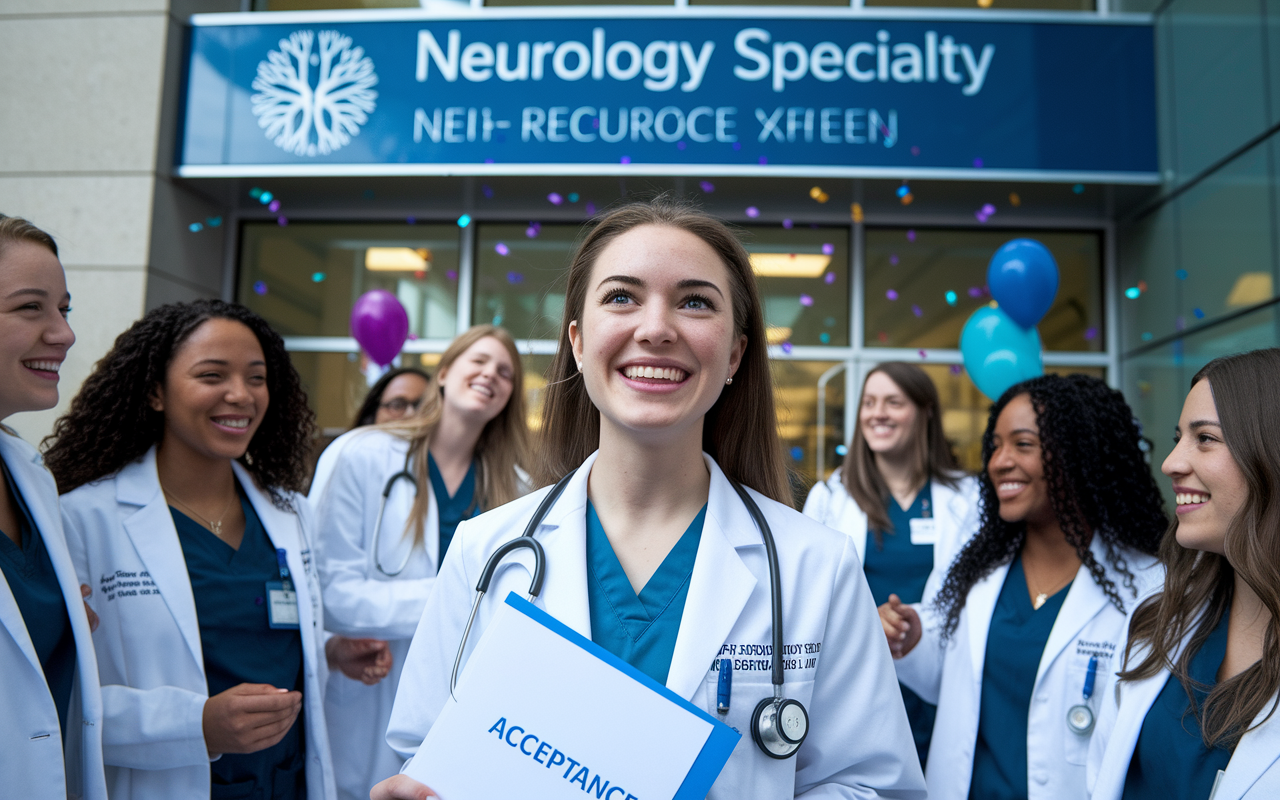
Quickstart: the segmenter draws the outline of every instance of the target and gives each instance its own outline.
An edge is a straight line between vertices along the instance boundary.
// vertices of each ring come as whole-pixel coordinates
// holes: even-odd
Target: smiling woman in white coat
[[[1167,522],[1156,483],[1144,460],[1140,430],[1121,394],[1091,377],[1047,375],[1013,386],[994,404],[983,440],[984,471],[979,474],[982,508],[981,526],[950,566],[936,601],[919,614],[909,606],[891,601],[880,608],[901,681],[939,708],[926,771],[930,797],[939,800],[1046,800],[1084,797],[1087,753],[1106,673],[1113,669],[1128,610],[1162,574],[1153,555]]]
[[[34,449],[0,424],[0,464],[4,481],[0,497],[0,667],[6,685],[0,695],[0,795],[37,800],[107,797],[102,758],[102,706],[89,620],[63,534],[55,483]],[[23,219],[0,215],[0,421],[15,413],[47,409],[57,404],[59,369],[75,339],[67,320],[70,298],[53,238]]]
[[[574,472],[535,533],[546,552],[547,581],[537,601],[551,615],[710,714],[717,714],[718,671],[724,663],[732,676],[731,699],[720,719],[744,733],[708,795],[715,800],[798,796],[923,798],[924,786],[883,634],[851,540],[789,508],[790,497],[777,432],[761,305],[747,253],[723,223],[686,207],[660,200],[623,206],[603,217],[585,237],[569,267],[565,311],[543,411],[540,482],[549,483]],[[550,488],[461,524],[412,642],[388,732],[389,743],[413,757],[449,696],[451,667],[474,596],[474,578],[496,548],[519,535]],[[780,692],[808,709],[808,737],[794,750],[768,755],[749,736],[753,707],[775,694],[767,659],[731,658],[744,652],[768,653],[771,639],[770,576],[762,535],[731,482],[742,483],[775,535],[785,639],[820,655],[787,666]],[[530,560],[520,553],[482,598],[463,662],[509,589],[528,587]],[[376,786],[373,798],[416,797],[426,789],[403,775]]]
[[[813,487],[804,505],[804,514],[851,536],[877,606],[895,600],[916,605],[933,600],[949,564],[978,526],[977,480],[961,472],[943,432],[939,397],[930,376],[916,365],[887,361],[874,367],[865,378],[858,408],[858,423],[844,463],[828,480]],[[903,685],[902,692],[921,764],[925,763],[937,709]]]
[[[1280,406],[1280,350],[1270,349],[1215,359],[1195,375],[1175,432],[1175,446],[1161,468],[1172,480],[1177,505],[1175,522],[1159,553],[1168,570],[1165,586],[1133,612],[1125,654],[1125,669],[1103,695],[1104,709],[1089,759],[1092,800],[1271,800],[1280,796],[1280,716],[1276,712],[1280,675]]]
[[[361,428],[339,437],[322,456],[310,497],[318,517],[317,553],[328,630],[344,636],[374,638],[385,648],[380,672],[354,680],[336,670],[329,678],[326,707],[339,800],[365,800],[373,784],[399,772],[404,759],[384,742],[402,664],[440,566],[460,521],[515,499],[527,490],[518,466],[529,453],[521,360],[513,339],[505,329],[481,324],[460,335],[444,352],[416,415],[372,428]]]
[[[60,487],[69,546],[80,579],[93,587],[92,604],[102,622],[95,635],[104,706],[103,743],[112,798],[332,798],[334,794],[323,708],[326,664],[320,596],[312,560],[310,510],[298,491],[314,419],[282,341],[262,319],[242,307],[213,300],[157,307],[120,335],[85,383],[67,415],[58,420],[46,460]]]

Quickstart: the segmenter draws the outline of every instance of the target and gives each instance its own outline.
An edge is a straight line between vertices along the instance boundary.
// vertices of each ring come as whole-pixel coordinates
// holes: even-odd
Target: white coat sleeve
[[[830,505],[831,493],[826,483],[820,481],[812,487],[805,502],[802,513],[811,518],[825,525],[831,526],[827,518]]]
[[[942,641],[941,632],[942,620],[930,604],[914,606],[920,615],[922,626],[921,639],[907,655],[894,661],[898,680],[927,702],[937,705],[940,692],[946,644]]]
[[[404,662],[386,735],[387,744],[411,761],[449,697],[449,682],[453,664],[474,596],[475,579],[468,576],[466,565],[468,520],[459,525],[437,579],[436,584],[423,612]],[[484,630],[479,618],[468,643],[473,646]]]
[[[808,713],[810,718],[810,730],[804,746],[799,751],[795,785],[796,797],[925,798],[926,789],[883,630],[851,539],[846,540],[832,590],[832,602]]]
[[[210,760],[203,735],[203,708],[207,699],[205,695],[173,686],[142,690],[120,685],[105,685],[100,688],[103,706],[102,739],[104,765],[137,769],[162,769],[206,763]],[[69,550],[79,583],[92,585],[80,528],[73,518],[63,513],[63,525]],[[89,599],[91,607],[96,596]]]
[[[412,636],[435,578],[377,580],[368,576],[368,544],[372,537],[372,530],[365,530],[366,505],[381,495],[369,490],[369,481],[382,481],[381,472],[371,471],[358,452],[348,449],[339,458],[316,506],[318,560],[325,612],[325,624],[328,630],[347,636],[404,639]],[[382,536],[401,536],[403,531],[383,527]]]

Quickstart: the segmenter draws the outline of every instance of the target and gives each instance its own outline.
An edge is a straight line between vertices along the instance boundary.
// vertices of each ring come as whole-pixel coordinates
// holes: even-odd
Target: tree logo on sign
[[[277,146],[288,152],[301,156],[327,155],[350,143],[376,106],[377,92],[372,89],[378,82],[373,63],[360,47],[352,47],[352,38],[335,31],[316,32],[304,30],[294,32],[260,62],[252,86],[257,93],[251,96],[252,110],[265,134]]]

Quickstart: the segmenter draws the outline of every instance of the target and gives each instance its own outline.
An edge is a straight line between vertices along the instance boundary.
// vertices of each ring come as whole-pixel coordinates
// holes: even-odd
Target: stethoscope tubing
[[[379,548],[384,515],[389,496],[394,488],[396,481],[403,479],[408,480],[413,487],[416,495],[418,488],[418,483],[408,469],[409,465],[409,459],[407,455],[404,469],[392,475],[387,481],[381,494],[378,511],[371,539],[370,555],[375,568],[384,575],[388,577],[395,577],[404,571],[412,557],[413,547],[405,554],[398,568],[393,571],[387,571],[381,563]]]

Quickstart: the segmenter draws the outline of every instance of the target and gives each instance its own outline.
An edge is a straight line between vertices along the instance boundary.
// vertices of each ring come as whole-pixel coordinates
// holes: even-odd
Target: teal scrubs
[[[64,744],[66,736],[68,707],[77,664],[75,644],[65,599],[43,539],[18,488],[5,467],[4,479],[18,512],[21,548],[6,535],[0,534],[0,568],[18,607],[41,666],[56,709]]]
[[[1011,565],[992,616],[987,640],[981,692],[980,715],[970,792],[971,800],[1025,800],[1028,796],[1027,740],[1029,707],[1040,660],[1052,629],[1071,584],[1049,597],[1039,610],[1032,609],[1020,553]]]
[[[215,695],[242,683],[266,684],[300,692],[304,687],[303,656],[300,630],[269,628],[266,583],[281,579],[275,548],[248,499],[240,498],[247,525],[239,549],[235,549],[177,509],[170,507],[188,570],[197,613],[209,695]],[[212,764],[212,799],[297,800],[305,799],[305,728],[302,712],[280,743],[252,754],[224,754]]]
[[[612,547],[593,506],[588,500],[587,511],[586,556],[588,571],[588,595],[592,640],[664,686],[668,675],[706,515],[706,505],[702,508],[639,594],[635,593]]]
[[[438,560],[441,564],[457,528],[461,521],[471,518],[481,512],[475,500],[476,482],[475,476],[476,466],[473,461],[456,493],[450,496],[434,458],[428,453],[428,471],[437,507],[439,534]]]
[[[909,508],[903,509],[891,496],[886,503],[891,524],[890,531],[869,532],[863,571],[877,607],[887,602],[890,594],[897,594],[904,603],[916,603],[922,600],[926,582],[933,567],[933,544],[912,544],[910,533],[911,520],[932,518],[931,497],[931,482],[926,482]],[[921,765],[925,765],[936,714],[936,706],[928,703],[907,687],[899,684]]]
[[[1227,747],[1205,748],[1199,722],[1191,707],[1192,700],[1180,680],[1170,677],[1146,716],[1131,761],[1122,796],[1123,800],[1202,800],[1210,795],[1219,770],[1226,770],[1233,751]],[[1227,645],[1229,613],[1224,613],[1220,621],[1198,652],[1191,659],[1189,667],[1190,678],[1204,689],[1196,689],[1194,702],[1201,709],[1209,692],[1217,683],[1217,673],[1225,657]]]

